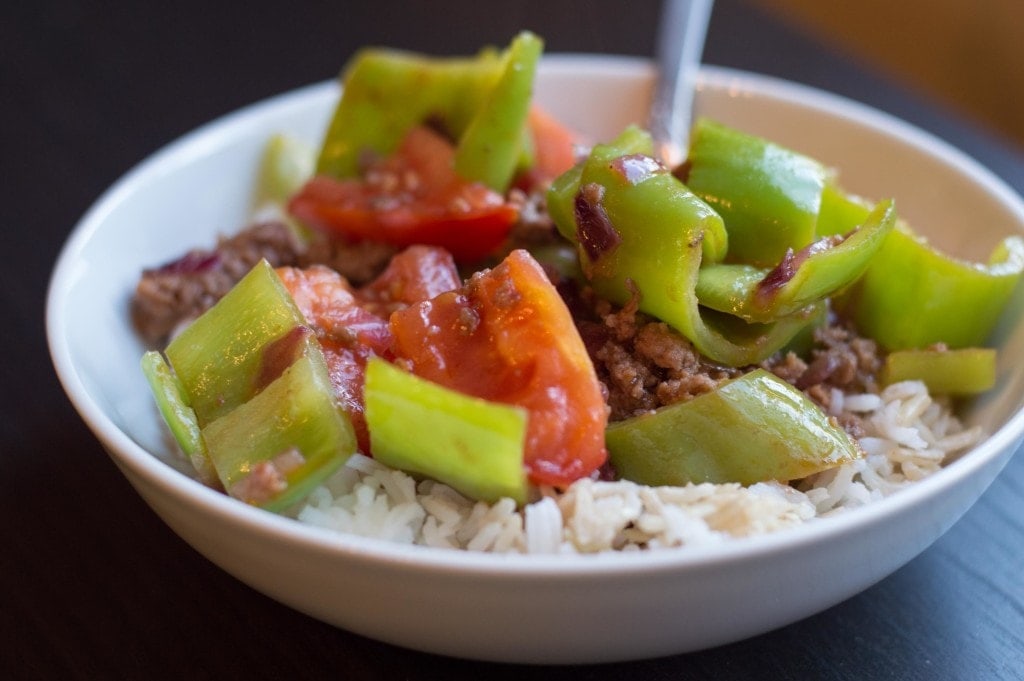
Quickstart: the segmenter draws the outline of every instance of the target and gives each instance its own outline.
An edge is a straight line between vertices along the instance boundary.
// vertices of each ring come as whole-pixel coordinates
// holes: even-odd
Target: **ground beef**
[[[761,365],[800,389],[829,414],[832,408],[833,388],[848,393],[878,393],[878,376],[884,361],[884,354],[875,341],[858,335],[851,326],[839,320],[815,330],[814,345],[809,354],[808,362],[791,353],[770,358]],[[852,436],[858,437],[864,433],[859,418],[844,415],[837,418],[839,422]]]
[[[335,270],[354,286],[360,286],[371,281],[384,270],[398,249],[388,244],[370,241],[347,241],[315,232],[299,257],[298,266],[304,268],[316,264],[325,265]]]
[[[291,228],[281,222],[273,221],[253,226],[232,237],[221,239],[213,250],[193,250],[173,262],[143,272],[130,305],[132,323],[141,337],[149,343],[156,343],[164,340],[180,325],[198,316],[228,292],[252,267],[265,257],[273,266],[295,265],[304,247]]]
[[[635,300],[620,309],[598,298],[588,289],[566,297],[605,391],[613,421],[633,417],[667,405],[688,400],[712,390],[725,380],[739,376],[755,367],[729,367],[712,362],[698,353],[690,342],[665,324],[639,312]],[[878,392],[877,377],[883,363],[883,355],[875,342],[857,335],[849,325],[835,320],[815,332],[813,345],[806,361],[792,353],[778,354],[759,364],[801,390],[828,413],[831,407],[834,388],[844,392]],[[857,417],[841,416],[837,420],[851,435],[858,436],[864,432]]]
[[[132,323],[139,334],[149,344],[163,343],[175,329],[197,317],[221,298],[254,266],[264,257],[273,267],[286,266],[307,267],[320,264],[336,270],[350,282],[358,286],[372,280],[385,268],[397,249],[389,245],[373,242],[348,242],[317,233],[301,239],[285,222],[273,220],[252,225],[229,238],[223,238],[210,250],[192,250],[177,260],[143,272],[130,305]]]
[[[605,388],[612,421],[628,418],[711,391],[722,381],[741,374],[742,370],[712,363],[698,353],[689,341],[665,324],[639,312],[635,301],[617,310],[609,302],[599,300],[587,289],[571,306],[582,318],[578,318],[578,325],[598,375]]]
[[[877,392],[877,375],[882,365],[883,357],[875,341],[857,335],[851,326],[839,321],[816,330],[814,337],[814,346],[811,350],[809,363],[791,355],[781,358],[774,358],[765,364],[767,368],[804,391],[818,385],[824,385],[850,392]]]
[[[507,253],[519,248],[533,250],[539,246],[551,245],[562,241],[546,208],[546,194],[544,190],[538,189],[528,192],[518,189],[511,189],[508,196],[508,202],[518,208],[519,212],[517,220],[513,227],[500,253]]]

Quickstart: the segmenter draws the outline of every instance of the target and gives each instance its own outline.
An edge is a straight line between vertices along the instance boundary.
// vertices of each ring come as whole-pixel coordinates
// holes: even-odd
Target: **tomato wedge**
[[[505,239],[518,217],[519,209],[481,183],[464,181],[454,170],[454,147],[443,136],[422,125],[409,130],[394,155],[372,162],[361,179],[341,179],[320,175],[309,180],[289,202],[289,213],[313,228],[335,233],[353,240],[375,240],[401,247],[417,244],[437,245],[446,249],[460,262],[478,262],[496,249]]]
[[[387,318],[393,310],[407,306],[459,287],[462,283],[450,254],[437,247],[414,246],[396,254],[386,269],[376,279],[359,289],[353,289],[344,277],[327,267],[315,265],[305,269],[281,267],[276,272],[316,335],[324,354],[335,397],[350,415],[361,451],[370,455],[370,441],[366,424],[363,394],[366,364],[371,355],[392,358],[392,335]]]
[[[524,250],[514,251],[497,267],[476,274],[462,288],[392,313],[391,320],[395,355],[409,362],[413,373],[450,388],[488,400],[521,406],[529,412],[524,458],[528,477],[536,484],[564,486],[597,470],[607,458],[604,442],[607,411],[596,374],[567,308],[537,262]]]
[[[355,293],[363,307],[386,319],[393,310],[432,298],[445,292],[460,288],[462,280],[451,254],[440,247],[417,245],[408,248],[394,255],[385,269],[376,278],[359,289]]]
[[[531,107],[528,116],[528,123],[534,146],[534,164],[530,171],[537,182],[549,182],[574,166],[576,162],[576,148],[582,141],[579,135],[567,127],[536,104]]]
[[[277,268],[277,273],[315,333],[323,351],[335,396],[349,414],[361,451],[369,453],[370,440],[366,424],[363,391],[366,363],[371,355],[390,356],[391,334],[388,322],[360,306],[346,280],[336,272],[324,266],[314,266],[304,269],[287,267]]]

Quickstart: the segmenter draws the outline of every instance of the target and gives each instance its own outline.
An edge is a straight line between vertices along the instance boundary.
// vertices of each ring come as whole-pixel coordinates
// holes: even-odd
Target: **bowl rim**
[[[177,470],[135,442],[108,417],[87,390],[73,362],[63,311],[66,295],[78,269],[78,255],[101,226],[106,215],[131,194],[136,184],[163,166],[186,164],[216,144],[225,130],[241,136],[269,111],[304,108],[338,93],[337,81],[328,79],[269,97],[221,116],[169,142],[119,177],[87,210],[74,227],[59,254],[48,285],[45,316],[47,336],[52,363],[70,401],[116,464],[170,495],[178,503],[189,503],[251,532],[270,535],[275,541],[346,559],[414,566],[419,570],[481,575],[558,578],[607,575],[618,573],[643,574],[722,565],[804,548],[823,540],[840,538],[884,522],[940,495],[989,464],[1024,438],[1024,410],[1019,410],[980,443],[937,472],[888,497],[838,515],[764,535],[734,539],[719,544],[640,552],[610,552],[595,554],[496,554],[408,545],[316,527],[252,507],[213,490]],[[698,90],[726,89],[737,94],[784,100],[798,99],[802,104],[896,134],[923,150],[959,166],[1016,213],[1024,225],[1024,201],[1007,183],[962,151],[934,135],[892,115],[843,96],[781,78],[724,67],[704,65],[700,70]],[[572,53],[545,55],[540,69],[552,73],[583,68],[632,77],[653,77],[654,66],[645,58]]]

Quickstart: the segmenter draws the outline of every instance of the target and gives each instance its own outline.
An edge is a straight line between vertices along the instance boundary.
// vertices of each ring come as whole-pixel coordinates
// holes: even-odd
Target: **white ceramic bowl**
[[[259,156],[268,134],[285,131],[317,142],[339,90],[327,82],[274,98],[209,124],[155,154],[114,185],[81,220],[60,257],[52,279],[47,311],[49,340],[57,372],[76,408],[136,489],[180,536],[225,570],[260,591],[314,617],[367,636],[424,651],[486,660],[549,663],[601,662],[685,652],[738,640],[796,621],[839,602],[887,576],[931,544],[973,504],[1018,447],[1024,432],[1024,364],[1018,363],[1024,344],[1020,299],[998,335],[1002,351],[998,387],[966,415],[990,434],[986,441],[937,474],[880,503],[795,530],[714,547],[639,554],[584,556],[495,556],[400,546],[316,529],[244,505],[204,487],[173,466],[162,428],[138,365],[143,348],[128,325],[127,304],[140,270],[243,227]],[[816,90],[735,71],[707,68],[702,73],[696,109],[728,124],[769,137],[840,168],[846,188],[874,198],[895,196],[903,215],[936,242],[964,256],[984,257],[997,240],[1024,227],[1024,203],[997,178],[948,145],[887,115]],[[646,61],[562,55],[544,60],[537,98],[564,121],[603,140],[630,122],[644,122],[654,72]]]

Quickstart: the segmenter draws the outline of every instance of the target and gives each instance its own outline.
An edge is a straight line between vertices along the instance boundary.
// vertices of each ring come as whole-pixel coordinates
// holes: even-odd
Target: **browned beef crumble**
[[[599,299],[588,289],[568,298],[580,331],[605,390],[612,421],[626,419],[709,392],[723,381],[741,375],[755,367],[729,367],[712,362],[696,351],[692,343],[665,324],[638,311],[636,298],[621,309]],[[846,392],[878,392],[877,377],[882,365],[883,356],[875,341],[859,336],[849,325],[837,320],[815,331],[813,346],[806,361],[792,353],[778,354],[759,364],[801,390],[828,413],[833,399],[833,388]],[[856,438],[864,431],[858,418],[844,415],[836,422]]]
[[[600,381],[605,387],[612,421],[628,418],[711,391],[722,381],[740,375],[743,370],[712,363],[698,353],[689,341],[665,324],[638,311],[635,299],[625,306],[617,309],[609,302],[599,299],[587,288],[571,306],[577,314],[577,322]]]
[[[509,191],[508,201],[519,209],[518,218],[509,235],[507,242],[503,248],[502,252],[509,252],[518,248],[528,248],[540,245],[547,245],[555,242],[560,239],[558,235],[553,221],[547,212],[545,192],[540,190],[528,192],[518,189],[513,189]]]
[[[858,335],[852,326],[837,319],[814,333],[814,345],[809,354],[809,361],[804,360],[792,353],[773,357],[763,362],[762,366],[800,389],[829,414],[833,397],[832,389],[854,393],[875,393],[879,391],[878,376],[884,361],[884,354],[875,341]],[[859,437],[864,434],[860,419],[854,416],[844,415],[837,419],[840,425],[852,436]]]
[[[817,330],[814,335],[814,346],[810,353],[810,362],[805,362],[791,355],[771,360],[766,367],[799,388],[806,390],[818,385],[825,385],[849,392],[877,392],[877,374],[881,368],[883,357],[875,341],[858,335],[850,325],[839,320]]]
[[[173,331],[204,312],[222,297],[254,266],[264,257],[274,267],[285,266],[308,267],[315,264],[323,264],[333,268],[355,285],[360,285],[373,279],[384,269],[396,251],[395,247],[375,242],[348,242],[317,234],[307,239],[299,238],[293,229],[283,222],[273,221],[254,225],[229,238],[223,238],[210,250],[192,250],[179,259],[161,266],[143,271],[130,305],[131,318],[135,329],[147,343],[156,344],[166,340]]]
[[[355,286],[361,286],[371,281],[384,270],[398,249],[392,245],[371,241],[349,241],[317,233],[314,233],[299,256],[297,266],[308,267],[315,264],[325,265],[335,270]]]
[[[297,265],[303,246],[292,230],[282,222],[268,222],[253,226],[230,238],[221,238],[213,250],[192,250],[177,260],[143,272],[130,305],[132,323],[142,338],[149,343],[156,343],[165,339],[182,324],[197,317],[225,295],[252,267],[265,257],[273,266]]]

